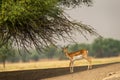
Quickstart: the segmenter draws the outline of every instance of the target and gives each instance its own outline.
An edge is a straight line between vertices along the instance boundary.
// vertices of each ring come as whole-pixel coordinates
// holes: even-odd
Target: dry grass
[[[0,72],[7,71],[24,70],[33,69],[38,69],[53,68],[64,67],[68,67],[69,63],[69,60],[64,60],[60,61],[56,60],[49,61],[51,60],[47,61],[49,60],[45,61],[34,62],[24,63],[8,63],[6,64],[6,68],[4,69],[1,63],[0,66]],[[98,59],[94,58],[93,57],[92,61],[94,65],[101,64],[112,63],[116,62],[120,62],[120,57],[114,57],[110,58],[96,58]],[[77,61],[73,64],[76,66],[83,66],[88,64],[89,63],[85,60],[81,60]]]

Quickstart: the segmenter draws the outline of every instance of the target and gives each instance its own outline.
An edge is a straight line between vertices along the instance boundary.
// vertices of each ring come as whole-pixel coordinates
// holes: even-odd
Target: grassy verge
[[[4,69],[1,63],[0,66],[0,72],[9,71],[23,70],[36,69],[41,69],[52,68],[67,67],[68,67],[69,63],[69,60],[64,60],[60,61],[56,60],[52,61],[48,60],[49,61],[43,61],[35,62],[21,63],[8,63],[6,64],[6,68]],[[96,58],[98,59],[94,58],[92,60],[92,64],[94,65],[101,64],[112,63],[116,62],[120,62],[120,57],[114,57],[110,58]],[[85,60],[77,60],[79,61],[75,61],[74,65],[77,66],[84,66],[88,64],[89,63]]]

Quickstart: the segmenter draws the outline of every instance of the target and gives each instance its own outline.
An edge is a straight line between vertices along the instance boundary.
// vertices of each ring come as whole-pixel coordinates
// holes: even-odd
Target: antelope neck
[[[68,58],[70,56],[68,55],[68,53],[69,55],[68,50],[66,50],[65,53]]]

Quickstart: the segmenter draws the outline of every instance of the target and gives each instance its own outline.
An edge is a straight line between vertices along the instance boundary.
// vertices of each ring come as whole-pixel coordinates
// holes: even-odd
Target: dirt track
[[[0,80],[104,80],[102,79],[106,80],[120,80],[120,63],[113,63],[111,64],[97,65],[93,66],[93,69],[91,70],[86,70],[87,68],[87,66],[79,67],[75,67],[75,72],[71,74],[70,72],[69,74],[69,69],[68,67],[64,68],[48,69],[44,69],[40,70],[42,69],[28,70],[21,71],[5,72],[0,72]],[[108,79],[106,77],[108,77],[108,78],[113,76],[116,75],[117,75],[117,78],[109,79]],[[106,79],[103,79],[105,78],[106,78]]]

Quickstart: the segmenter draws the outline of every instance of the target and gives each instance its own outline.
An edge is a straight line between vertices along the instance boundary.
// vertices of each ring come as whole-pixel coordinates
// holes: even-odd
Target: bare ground
[[[1,72],[0,73],[0,80],[120,80],[120,63],[109,63],[111,64],[95,65],[94,65],[92,70],[86,70],[87,68],[87,66],[82,66],[73,68],[75,69],[74,73],[70,73],[69,70],[69,68],[67,67],[61,68],[45,69],[39,69],[29,70],[17,71]]]

